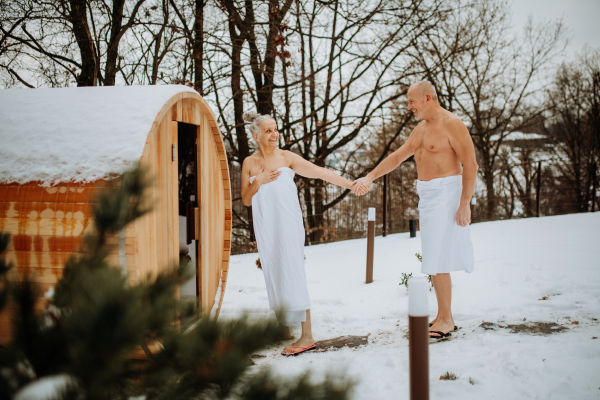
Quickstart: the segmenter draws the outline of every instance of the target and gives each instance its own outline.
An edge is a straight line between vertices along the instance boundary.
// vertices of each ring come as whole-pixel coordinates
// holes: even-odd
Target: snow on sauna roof
[[[181,92],[196,92],[191,88],[181,85],[164,85],[158,86],[89,87],[40,89],[0,89],[0,183],[40,181],[46,186],[62,182],[89,182],[108,177],[112,173],[120,173],[133,163],[140,160],[146,143],[147,137],[158,114],[169,99]]]

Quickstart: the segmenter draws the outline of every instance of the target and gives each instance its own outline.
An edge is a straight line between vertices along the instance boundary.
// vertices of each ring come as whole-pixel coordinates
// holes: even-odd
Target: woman
[[[308,178],[319,178],[351,190],[351,182],[331,171],[317,166],[305,160],[297,154],[277,148],[279,137],[276,123],[272,117],[249,112],[242,117],[249,125],[249,130],[259,147],[259,151],[244,160],[242,171],[242,200],[245,206],[253,206],[253,224],[270,306],[275,312],[279,322],[286,327],[287,338],[293,338],[290,334],[289,327],[301,323],[302,333],[300,339],[283,352],[284,355],[295,355],[315,347],[311,329],[310,304],[304,268],[304,226],[294,178],[295,173]]]

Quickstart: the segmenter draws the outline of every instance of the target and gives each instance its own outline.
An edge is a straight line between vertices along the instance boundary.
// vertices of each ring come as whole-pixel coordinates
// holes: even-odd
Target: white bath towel
[[[277,180],[262,185],[252,199],[253,223],[262,269],[265,280],[270,308],[276,312],[277,318],[282,325],[293,326],[306,321],[306,310],[310,309],[310,304],[304,265],[304,245],[305,237],[303,219],[296,186],[293,179],[296,173],[291,169],[286,167],[278,169],[281,173]],[[255,177],[250,177],[251,184]]]
[[[474,270],[474,262],[473,247],[470,236],[470,226],[462,227],[456,223],[456,213],[459,207],[462,189],[462,174],[448,177],[439,178],[428,181],[417,180],[417,190],[420,198],[418,207],[422,246],[422,273],[432,275],[439,273],[447,273],[455,271],[464,270],[469,273]]]

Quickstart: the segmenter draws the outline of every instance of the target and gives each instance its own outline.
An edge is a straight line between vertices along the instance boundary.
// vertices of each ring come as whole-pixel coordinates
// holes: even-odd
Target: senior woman
[[[288,355],[295,355],[315,347],[311,329],[310,304],[304,267],[304,243],[305,237],[303,219],[294,179],[295,173],[308,178],[321,179],[351,190],[352,183],[332,171],[314,165],[295,153],[277,148],[279,137],[276,123],[272,117],[249,112],[242,117],[249,125],[249,130],[259,147],[258,151],[244,160],[242,171],[242,200],[245,205],[253,207],[253,222],[262,269],[265,280],[270,308],[275,311],[279,323],[287,328],[287,337],[291,338],[289,327],[301,324],[302,332],[300,339],[291,345],[281,354]]]

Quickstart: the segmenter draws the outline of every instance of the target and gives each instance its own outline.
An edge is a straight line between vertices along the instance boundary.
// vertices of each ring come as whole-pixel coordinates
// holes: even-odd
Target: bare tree
[[[414,1],[401,3],[385,0],[363,3],[358,8],[355,2],[337,0],[330,2],[287,0],[281,3],[275,1],[246,3],[239,10],[234,2],[222,2],[223,7],[229,19],[232,69],[230,90],[234,108],[220,107],[221,121],[228,121],[226,126],[235,129],[235,136],[228,133],[225,138],[231,150],[232,160],[240,164],[250,153],[252,143],[248,138],[241,116],[245,107],[255,107],[259,112],[271,114],[277,119],[281,135],[280,147],[294,151],[318,165],[325,166],[335,156],[338,169],[344,174],[352,157],[351,143],[356,140],[366,141],[370,132],[390,117],[388,111],[394,101],[403,96],[411,77],[404,52],[410,47],[413,40],[435,25],[443,13],[440,1]],[[324,203],[322,183],[304,179],[302,197],[308,216],[308,228],[312,233],[311,240],[318,241],[320,234],[316,228],[322,225],[323,214],[347,195],[347,191],[331,201]]]
[[[513,200],[513,209],[514,211],[514,200],[516,196],[522,207],[522,217],[531,217],[535,216],[536,210],[536,202],[535,204],[537,174],[538,172],[536,160],[536,149],[532,142],[520,147],[517,163],[512,163],[508,159],[502,172],[510,188],[510,195]],[[513,212],[508,213],[512,218]]]
[[[87,0],[64,0],[53,2],[38,0],[14,0],[10,12],[6,17],[7,26],[0,26],[4,38],[9,39],[15,44],[21,45],[17,57],[35,59],[39,64],[28,72],[40,76],[51,85],[58,83],[48,72],[58,71],[67,75],[80,86],[114,85],[121,66],[119,48],[122,38],[136,23],[137,14],[145,0],[128,1],[124,0],[115,0],[110,3]],[[21,21],[23,15],[19,11],[25,12],[28,19]]]
[[[558,69],[553,85],[547,93],[547,98],[550,114],[547,132],[553,143],[554,163],[558,173],[556,177],[558,181],[557,189],[560,195],[560,201],[569,205],[568,209],[572,212],[582,212],[589,211],[596,195],[592,190],[595,178],[597,184],[600,153],[598,134],[600,130],[598,115],[600,99],[600,51],[586,49],[576,62],[565,63]]]

